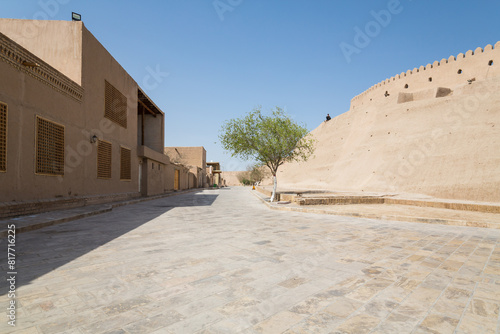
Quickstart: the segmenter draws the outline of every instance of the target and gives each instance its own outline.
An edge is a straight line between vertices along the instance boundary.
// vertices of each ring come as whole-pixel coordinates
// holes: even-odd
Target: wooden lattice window
[[[65,130],[64,126],[38,116],[36,118],[36,163],[35,170],[36,174],[53,175],[64,175],[64,136]]]
[[[106,141],[98,140],[97,155],[97,178],[109,179],[111,178],[112,154],[112,144]]]
[[[7,154],[6,150],[7,144],[7,105],[3,103],[0,103],[0,172],[6,172],[6,168]]]
[[[120,179],[123,180],[131,180],[131,150],[123,147],[120,148],[121,153],[120,162]]]
[[[105,81],[105,112],[104,116],[109,119],[123,127],[127,129],[127,99],[125,95],[124,95],[113,86],[109,82]]]

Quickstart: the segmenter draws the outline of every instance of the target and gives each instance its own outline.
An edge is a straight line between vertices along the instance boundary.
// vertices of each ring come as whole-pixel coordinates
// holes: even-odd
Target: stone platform
[[[281,200],[277,203],[269,203],[268,199],[272,193],[272,187],[256,187],[256,195],[273,209],[357,217],[417,222],[448,225],[480,227],[500,229],[500,204],[479,202],[438,199],[420,195],[402,195],[390,193],[358,193],[305,190],[277,189]]]

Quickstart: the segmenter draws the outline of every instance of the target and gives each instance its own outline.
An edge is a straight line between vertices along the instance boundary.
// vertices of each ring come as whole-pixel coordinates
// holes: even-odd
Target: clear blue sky
[[[311,130],[318,126],[328,112],[334,117],[348,110],[351,98],[388,77],[472,49],[500,41],[500,1],[367,0],[363,1],[309,0],[166,0],[158,1],[62,0],[0,0],[1,17],[11,18],[69,20],[72,11],[80,13],[86,26],[166,114],[165,146],[205,146],[208,160],[221,161],[223,170],[244,170],[248,163],[230,158],[219,145],[218,133],[223,120],[242,116],[260,104],[266,112],[275,106],[281,106],[296,120]],[[369,40],[356,39],[356,28],[369,33]],[[355,52],[346,57],[340,45],[350,45]],[[383,10],[391,16],[379,14],[379,24],[372,12],[379,13]],[[159,71],[158,81],[153,80],[150,72]]]

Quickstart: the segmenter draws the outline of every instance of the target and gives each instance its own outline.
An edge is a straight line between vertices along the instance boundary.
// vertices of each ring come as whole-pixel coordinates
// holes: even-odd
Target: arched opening
[[[433,78],[432,80],[432,77],[429,77],[428,80],[430,82],[432,82]]]
[[[460,74],[462,74],[463,70],[462,72],[462,69],[459,69],[457,73]]]
[[[494,62],[492,61],[494,60],[490,60],[488,64],[490,66],[492,66]]]
[[[405,84],[404,88],[407,89],[409,87],[408,84]]]

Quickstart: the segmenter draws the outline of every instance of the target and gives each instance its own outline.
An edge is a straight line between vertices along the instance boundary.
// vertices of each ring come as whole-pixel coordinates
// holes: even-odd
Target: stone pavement
[[[9,327],[6,316],[0,323],[0,333],[289,333],[494,333],[499,331],[500,287],[500,231],[491,229],[410,223],[270,210],[245,188],[227,188],[186,194],[120,207],[105,213],[17,235],[16,328]],[[6,309],[9,301],[5,284],[0,286],[0,305]],[[6,259],[1,264],[3,276],[7,273]],[[3,238],[1,243],[4,250],[7,241]]]
[[[11,217],[0,219],[0,237],[6,237],[8,234],[7,226],[14,223],[16,227],[16,233],[20,233],[59,224],[78,219],[108,212],[120,206],[134,204],[155,199],[173,196],[194,191],[198,191],[198,189],[191,189],[175,192],[171,192],[163,194],[146,197],[142,197],[108,203],[92,205],[88,205],[67,209],[55,210],[16,217]]]

